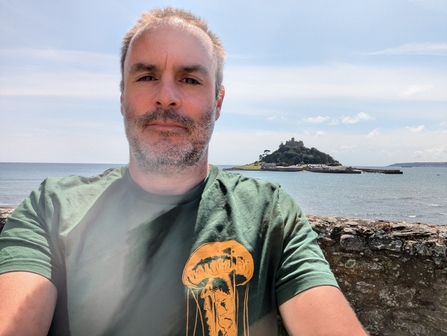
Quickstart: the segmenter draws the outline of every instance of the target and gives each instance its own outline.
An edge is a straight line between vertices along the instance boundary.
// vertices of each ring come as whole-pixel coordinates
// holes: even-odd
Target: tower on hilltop
[[[296,146],[303,147],[304,145],[303,141],[299,140],[301,141],[295,141],[295,138],[293,137],[292,136],[291,140],[286,141],[285,145],[294,146]]]

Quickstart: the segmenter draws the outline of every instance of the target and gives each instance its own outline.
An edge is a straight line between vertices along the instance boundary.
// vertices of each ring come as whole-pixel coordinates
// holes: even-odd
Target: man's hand
[[[279,307],[283,322],[290,336],[305,335],[313,335],[348,336],[367,335],[349,304],[339,289],[332,286],[319,286],[307,290],[287,301]]]
[[[25,272],[12,272],[10,273],[0,274],[0,336],[13,335],[47,335],[50,327],[56,303],[57,295],[56,287],[47,279],[42,276],[33,273]]]

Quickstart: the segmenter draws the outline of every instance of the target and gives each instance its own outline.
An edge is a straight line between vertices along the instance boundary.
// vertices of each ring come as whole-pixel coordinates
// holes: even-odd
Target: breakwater
[[[374,220],[308,215],[310,223],[319,236],[318,241],[344,293],[356,312],[360,320],[371,335],[447,335],[447,225],[434,225],[396,221]],[[12,209],[0,208],[0,231]],[[280,335],[286,335],[283,330]]]
[[[373,173],[390,174],[403,174],[403,172],[399,170],[393,169],[376,169],[358,168],[352,168],[355,169],[362,171],[360,172],[369,173]]]

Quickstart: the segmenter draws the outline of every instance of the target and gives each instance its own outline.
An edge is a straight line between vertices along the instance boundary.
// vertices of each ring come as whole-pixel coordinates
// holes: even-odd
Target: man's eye
[[[200,83],[196,80],[192,78],[185,78],[183,79],[184,83],[189,84],[198,84]]]
[[[152,76],[148,75],[147,76],[143,76],[138,79],[137,81],[152,81],[156,79]]]

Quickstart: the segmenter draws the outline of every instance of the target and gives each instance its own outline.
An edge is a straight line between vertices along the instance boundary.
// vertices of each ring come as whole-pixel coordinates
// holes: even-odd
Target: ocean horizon
[[[409,222],[435,224],[447,224],[447,167],[398,167],[404,173],[400,175],[390,175],[369,173],[355,174],[327,174],[303,172],[241,171],[231,171],[246,176],[276,182],[296,200],[305,213],[327,216],[348,217],[405,221]],[[0,207],[15,207],[34,190],[38,188],[41,182],[48,177],[61,177],[71,175],[93,176],[101,173],[108,168],[125,165],[121,164],[62,163],[44,163],[0,162]],[[236,165],[215,165],[221,168],[230,168]],[[366,167],[361,168],[386,168],[384,167]]]

